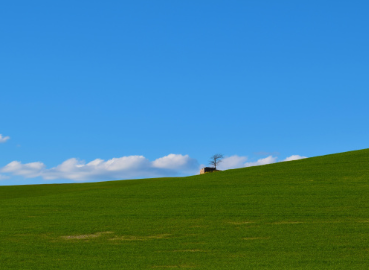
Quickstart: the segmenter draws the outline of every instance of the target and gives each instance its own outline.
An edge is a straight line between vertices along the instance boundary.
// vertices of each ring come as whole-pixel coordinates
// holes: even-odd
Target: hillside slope
[[[178,178],[166,178],[79,184],[21,186],[0,186],[0,269],[164,269],[179,268],[202,269],[367,269],[369,250],[369,149],[361,150],[269,165],[231,170],[209,174]]]

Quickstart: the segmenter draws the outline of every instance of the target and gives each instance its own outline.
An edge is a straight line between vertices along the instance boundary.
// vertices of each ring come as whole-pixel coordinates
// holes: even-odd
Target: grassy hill
[[[174,269],[178,268],[203,269],[369,269],[369,149],[362,150],[262,166],[231,170],[210,174],[179,178],[166,178],[79,184],[19,186],[0,186],[0,269]]]

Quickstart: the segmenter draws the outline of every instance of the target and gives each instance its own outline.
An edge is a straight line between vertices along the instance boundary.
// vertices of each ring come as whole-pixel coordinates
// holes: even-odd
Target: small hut
[[[200,174],[204,174],[210,172],[216,171],[216,169],[212,167],[205,167],[200,170]]]

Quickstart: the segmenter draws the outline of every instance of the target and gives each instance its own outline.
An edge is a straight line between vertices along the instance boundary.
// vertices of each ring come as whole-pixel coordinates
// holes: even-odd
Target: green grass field
[[[369,269],[369,150],[362,150],[262,166],[238,169],[188,177],[116,181],[97,183],[21,186],[0,186],[0,269],[174,269],[178,268],[203,269]]]

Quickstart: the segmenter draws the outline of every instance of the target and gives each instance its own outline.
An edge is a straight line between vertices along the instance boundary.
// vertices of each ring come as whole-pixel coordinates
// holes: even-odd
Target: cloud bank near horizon
[[[218,166],[220,170],[223,170],[236,168],[249,167],[254,166],[265,165],[274,163],[278,162],[278,157],[274,157],[271,155],[267,157],[256,160],[258,161],[250,162],[244,162],[248,160],[248,157],[244,156],[232,155],[234,156],[225,157]],[[308,157],[297,155],[293,155],[288,157],[281,161],[290,161],[302,159],[306,158]]]
[[[196,159],[191,158],[187,155],[173,154],[168,155],[150,162],[145,156],[125,156],[118,158],[113,158],[106,161],[101,159],[96,159],[87,163],[85,161],[74,158],[69,159],[63,162],[59,165],[53,168],[47,169],[45,164],[41,162],[35,162],[23,164],[18,161],[13,161],[0,169],[0,173],[4,173],[17,176],[22,176],[25,178],[30,178],[41,177],[45,180],[66,179],[77,181],[113,179],[127,179],[142,178],[157,177],[176,176],[194,174],[198,173],[200,166]],[[9,177],[6,175],[2,175],[2,178]]]
[[[0,180],[8,179],[12,176],[21,176],[25,178],[33,178],[40,177],[45,180],[50,180],[65,179],[78,182],[100,180],[123,179],[129,179],[176,176],[181,176],[198,174],[201,166],[197,160],[188,155],[174,154],[170,154],[152,161],[144,157],[139,155],[114,158],[108,160],[96,159],[86,163],[85,161],[71,158],[52,168],[47,168],[43,162],[33,162],[24,164],[19,161],[12,161],[0,169]],[[267,157],[259,159],[256,161],[247,162],[248,157],[244,156],[233,155],[224,158],[218,166],[219,169],[224,170],[245,167],[264,165],[278,162],[278,158],[271,155]],[[292,155],[281,161],[290,161],[307,158],[299,155]]]

